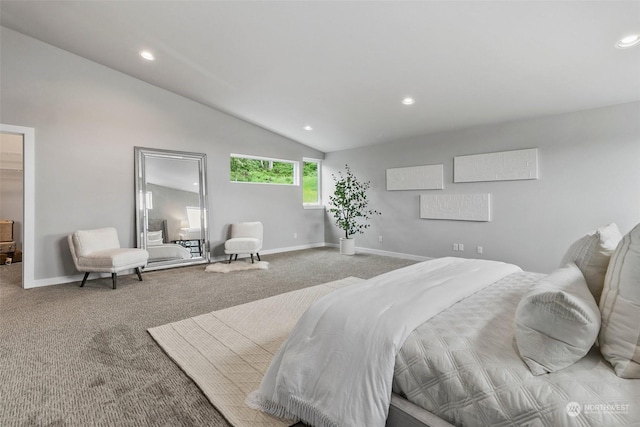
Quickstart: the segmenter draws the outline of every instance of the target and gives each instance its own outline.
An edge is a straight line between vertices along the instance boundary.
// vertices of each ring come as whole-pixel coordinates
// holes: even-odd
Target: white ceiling
[[[640,32],[640,1],[214,1],[1,1],[0,6],[1,25],[15,30],[228,113],[325,152],[375,144],[423,134],[478,125],[560,113],[640,100],[640,47],[623,50],[614,48],[614,42],[626,35]],[[153,50],[158,60],[149,63],[137,56],[141,49]],[[399,103],[407,95],[417,99],[410,108]],[[304,131],[304,125],[313,125],[314,131]]]

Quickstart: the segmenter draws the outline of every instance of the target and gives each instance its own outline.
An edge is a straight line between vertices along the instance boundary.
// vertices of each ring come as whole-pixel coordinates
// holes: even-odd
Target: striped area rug
[[[234,427],[284,427],[292,424],[250,408],[244,403],[247,395],[258,388],[273,356],[303,313],[314,301],[338,288],[357,283],[364,279],[349,277],[344,279],[283,294],[149,329],[149,333],[166,353],[199,387],[211,402]]]

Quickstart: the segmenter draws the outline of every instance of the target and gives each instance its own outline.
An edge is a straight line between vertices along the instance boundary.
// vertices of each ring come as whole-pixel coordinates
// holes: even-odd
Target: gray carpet
[[[315,249],[263,256],[270,264],[269,270],[251,270],[224,274],[204,273],[204,265],[143,273],[143,283],[133,275],[119,277],[117,290],[112,290],[110,278],[90,280],[83,289],[76,283],[26,290],[21,290],[15,266],[0,266],[0,419],[1,426],[230,426],[193,383],[163,352],[145,331],[149,328],[282,293],[351,276],[367,278],[414,263],[408,260],[364,254],[343,257],[335,248]]]

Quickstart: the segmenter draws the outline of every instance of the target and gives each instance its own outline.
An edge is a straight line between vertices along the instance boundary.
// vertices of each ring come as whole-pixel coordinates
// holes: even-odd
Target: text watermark
[[[627,403],[589,403],[583,404],[576,402],[569,402],[566,406],[566,412],[571,417],[576,417],[581,414],[628,414],[630,405]]]

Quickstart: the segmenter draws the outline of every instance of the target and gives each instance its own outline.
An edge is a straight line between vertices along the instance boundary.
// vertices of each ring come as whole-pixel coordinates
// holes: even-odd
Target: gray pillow
[[[574,263],[569,263],[566,267],[558,269],[534,284],[520,302],[516,311],[514,325],[516,343],[521,357],[535,376],[560,370],[573,364],[586,355],[596,340],[600,327],[600,312],[581,272]]]

